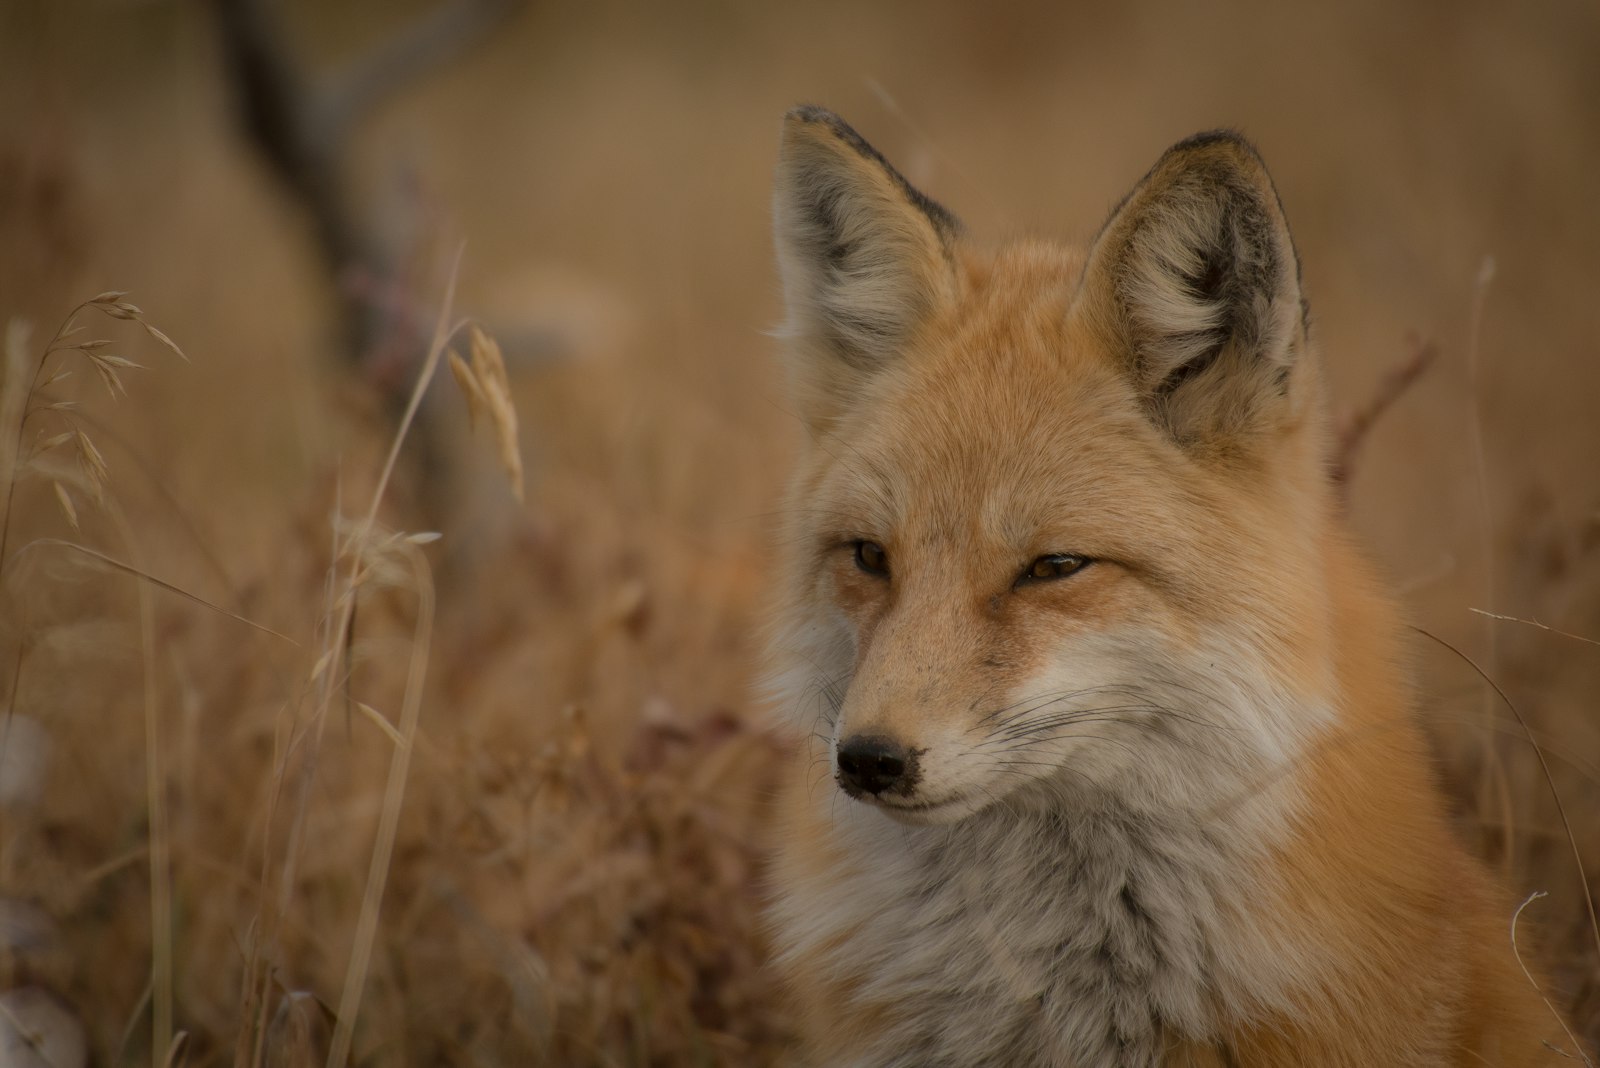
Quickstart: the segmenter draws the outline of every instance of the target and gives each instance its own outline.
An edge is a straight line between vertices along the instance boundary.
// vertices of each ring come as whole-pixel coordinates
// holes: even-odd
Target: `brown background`
[[[1421,624],[1481,661],[1543,737],[1580,846],[1599,859],[1600,647],[1469,613],[1483,607],[1600,637],[1600,209],[1600,8],[1588,3],[749,4],[534,4],[461,60],[397,92],[349,145],[350,188],[426,280],[407,295],[408,312],[430,318],[450,254],[464,241],[458,302],[503,339],[521,414],[528,506],[510,504],[447,376],[436,383],[428,421],[441,458],[430,491],[403,465],[388,521],[445,532],[431,553],[440,590],[427,699],[355,1050],[370,1062],[753,1063],[783,1056],[786,1019],[763,965],[756,902],[765,791],[780,744],[764,733],[753,682],[772,513],[797,431],[785,409],[767,330],[780,318],[766,212],[779,115],[798,101],[835,108],[984,240],[1037,231],[1081,241],[1166,145],[1199,129],[1233,125],[1255,140],[1276,177],[1304,262],[1306,288],[1340,410],[1360,407],[1420,338],[1438,344],[1439,362],[1366,439],[1352,488],[1352,518]],[[338,1003],[389,756],[384,734],[342,704],[331,714],[317,785],[304,800],[282,797],[284,742],[319,714],[308,695],[335,502],[365,502],[393,424],[364,373],[340,363],[330,295],[303,218],[237,132],[209,8],[188,3],[7,0],[0,8],[0,317],[32,320],[36,348],[77,300],[122,288],[192,356],[189,367],[124,332],[131,397],[112,406],[87,370],[51,392],[83,399],[128,530],[83,500],[83,533],[70,532],[42,479],[22,482],[10,519],[13,543],[70,535],[298,639],[293,649],[175,596],[155,598],[153,653],[142,644],[131,582],[36,549],[5,571],[6,648],[24,665],[14,707],[45,725],[55,745],[44,798],[0,822],[0,896],[41,903],[60,928],[47,951],[5,957],[0,979],[49,985],[84,1019],[102,1063],[148,1060],[150,920],[143,677],[153,672],[172,834],[176,1025],[191,1032],[190,1064],[227,1061],[253,1013],[295,989]],[[1415,653],[1464,825],[1519,890],[1551,890],[1526,918],[1545,930],[1564,1003],[1596,1034],[1596,956],[1567,839],[1516,723],[1458,658],[1420,637]],[[415,605],[403,584],[364,603],[353,666],[356,696],[395,717]],[[337,69],[419,6],[299,3],[289,7],[291,35],[314,73]],[[249,957],[294,811],[309,828],[263,996],[244,995]],[[265,1044],[297,1056],[282,1027]]]

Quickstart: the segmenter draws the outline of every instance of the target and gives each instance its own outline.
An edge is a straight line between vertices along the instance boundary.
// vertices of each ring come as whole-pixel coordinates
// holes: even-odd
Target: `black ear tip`
[[[785,142],[818,144],[839,143],[854,147],[865,143],[858,133],[836,114],[820,105],[802,104],[792,108],[785,113],[782,128],[782,136]]]
[[[804,126],[811,127],[822,127],[850,144],[864,143],[859,134],[838,115],[826,108],[810,104],[802,104],[790,109],[784,116],[786,127]]]
[[[784,118],[788,121],[806,123],[822,123],[830,125],[843,125],[842,121],[837,115],[826,108],[812,104],[800,104],[787,111]]]
[[[1165,154],[1164,159],[1170,159],[1199,156],[1226,157],[1238,161],[1246,162],[1253,167],[1264,171],[1265,167],[1261,156],[1253,142],[1235,128],[1219,128],[1194,134],[1174,144]]]
[[[953,214],[918,190],[871,144],[839,116],[825,108],[814,105],[800,105],[789,110],[785,115],[784,140],[786,146],[823,145],[831,149],[840,146],[883,171],[912,204],[928,217],[943,238],[948,239],[961,231],[960,223]]]
[[[1229,127],[1225,127],[1198,132],[1180,141],[1172,147],[1178,149],[1201,148],[1216,144],[1230,145],[1254,152],[1254,147],[1248,138],[1239,130]]]

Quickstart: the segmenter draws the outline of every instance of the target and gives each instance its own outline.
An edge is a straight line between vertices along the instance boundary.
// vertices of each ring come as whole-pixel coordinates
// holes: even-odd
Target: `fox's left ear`
[[[1272,181],[1254,148],[1236,133],[1220,132],[1196,135],[1170,149],[1113,214],[1091,249],[1075,308],[1122,360],[1152,420],[1182,446],[1199,447],[1231,442],[1243,434],[1290,420],[1303,407],[1296,366],[1305,347],[1305,320],[1296,253]]]

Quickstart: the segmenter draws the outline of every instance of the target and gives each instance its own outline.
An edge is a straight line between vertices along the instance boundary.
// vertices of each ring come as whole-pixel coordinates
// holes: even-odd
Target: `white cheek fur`
[[[1074,638],[1049,653],[1045,668],[1013,684],[992,707],[927,718],[918,746],[923,749],[919,798],[928,802],[960,801],[927,815],[902,815],[908,822],[950,822],[1002,799],[1049,806],[1051,795],[1073,783],[1167,795],[1166,802],[1181,809],[1247,795],[1255,784],[1287,779],[1313,739],[1327,730],[1335,714],[1325,694],[1291,689],[1242,638],[1214,635],[1199,647],[1176,645],[1157,630],[1131,629]],[[831,753],[843,728],[839,717],[856,657],[855,631],[844,615],[832,607],[819,609],[809,623],[791,629],[781,643],[785,666],[769,682],[777,709]]]

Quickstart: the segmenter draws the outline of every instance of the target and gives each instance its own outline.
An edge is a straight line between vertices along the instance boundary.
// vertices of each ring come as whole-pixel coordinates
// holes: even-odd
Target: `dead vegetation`
[[[596,1064],[761,1064],[784,1057],[785,1011],[766,969],[758,910],[768,787],[783,747],[765,728],[754,687],[769,521],[792,433],[761,332],[778,317],[766,235],[767,184],[778,114],[811,97],[844,111],[981,235],[1023,227],[1082,237],[1126,181],[1175,137],[1226,121],[1257,137],[1283,188],[1336,393],[1351,404],[1342,458],[1353,518],[1429,630],[1478,662],[1515,704],[1528,731],[1457,654],[1419,637],[1416,663],[1464,827],[1524,900],[1517,937],[1552,965],[1552,994],[1592,1045],[1600,1036],[1600,965],[1574,850],[1600,871],[1600,494],[1595,321],[1577,297],[1600,282],[1600,229],[1587,186],[1600,161],[1588,49],[1600,26],[1578,6],[1318,10],[1242,2],[1212,20],[1163,4],[1089,13],[1056,5],[979,16],[960,7],[823,6],[800,24],[707,6],[540,9],[456,71],[374,114],[347,176],[358,198],[432,204],[426,249],[468,239],[456,299],[442,299],[451,272],[429,262],[427,299],[483,321],[483,333],[443,331],[430,351],[455,377],[411,395],[435,417],[450,492],[417,531],[418,473],[394,467],[395,414],[339,370],[338,298],[329,299],[309,223],[266,188],[234,139],[204,8],[74,3],[16,5],[0,50],[0,298],[9,364],[0,397],[0,694],[0,1043],[27,1030],[57,1064],[318,1064]],[[289,4],[283,14],[315,60],[360,51],[374,7]],[[109,292],[78,311],[103,331],[47,337],[67,308],[111,284],[138,287],[139,306]],[[1486,251],[1500,267],[1486,296],[1474,281]]]

